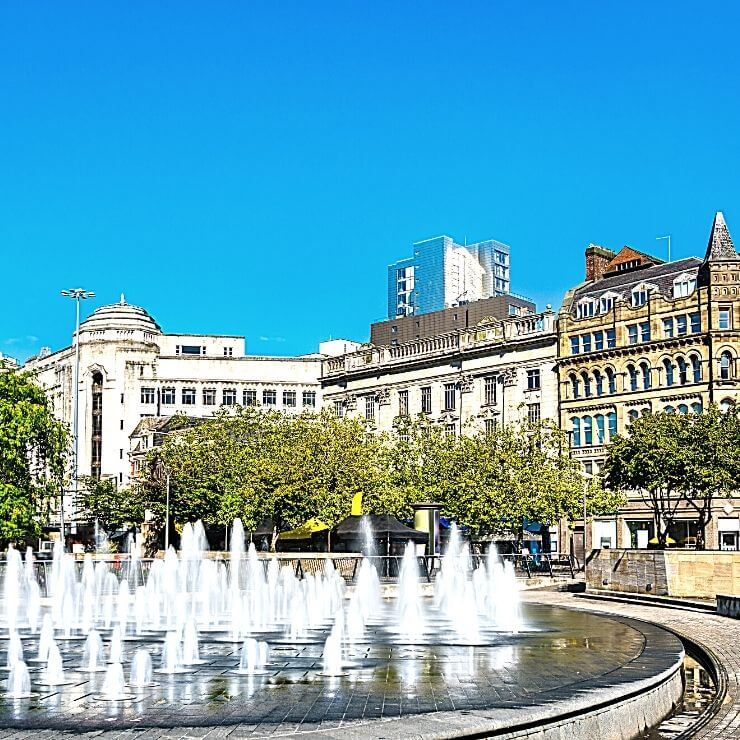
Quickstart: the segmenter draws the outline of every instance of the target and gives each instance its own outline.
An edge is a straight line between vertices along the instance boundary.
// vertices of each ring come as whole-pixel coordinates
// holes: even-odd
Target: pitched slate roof
[[[673,280],[679,275],[685,273],[695,275],[703,261],[698,258],[691,257],[671,262],[658,264],[653,266],[616,274],[585,285],[575,290],[573,300],[573,304],[585,297],[597,298],[607,292],[628,293],[632,288],[644,282],[656,285],[661,294],[671,298],[673,290]]]

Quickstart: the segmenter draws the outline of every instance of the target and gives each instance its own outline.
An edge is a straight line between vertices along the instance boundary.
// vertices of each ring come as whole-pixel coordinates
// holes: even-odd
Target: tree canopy
[[[639,492],[652,511],[657,525],[658,546],[665,546],[669,530],[680,508],[690,508],[696,514],[699,527],[698,547],[704,547],[704,530],[711,517],[712,502],[718,497],[728,497],[740,487],[740,418],[735,408],[723,413],[714,405],[699,414],[647,414],[634,420],[625,435],[617,437],[609,446],[605,469],[606,484],[616,490]]]
[[[6,370],[0,366],[0,544],[27,540],[39,534],[42,519],[48,512],[52,503],[58,499],[64,480],[68,448],[68,435],[66,427],[54,418],[46,395],[28,374]]]
[[[424,418],[398,418],[393,434],[372,434],[360,418],[339,418],[327,411],[290,416],[268,410],[238,407],[233,413],[222,412],[200,424],[168,436],[162,446],[151,453],[149,475],[134,494],[141,510],[149,510],[155,522],[162,523],[165,509],[165,470],[170,476],[170,512],[175,521],[203,519],[206,524],[226,524],[238,515],[249,530],[270,519],[277,531],[295,528],[314,516],[331,526],[350,514],[352,498],[362,492],[365,512],[405,517],[411,515],[413,502],[438,501],[446,513],[480,533],[519,529],[523,517],[552,524],[562,517],[575,518],[582,512],[584,484],[578,463],[570,459],[564,435],[549,423],[505,427],[490,434],[452,435]],[[589,511],[594,514],[614,511],[620,501],[594,484],[587,489]]]

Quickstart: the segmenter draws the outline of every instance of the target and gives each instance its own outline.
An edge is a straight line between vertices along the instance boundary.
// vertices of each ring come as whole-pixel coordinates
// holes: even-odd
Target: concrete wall
[[[592,551],[586,569],[587,588],[594,589],[683,597],[714,598],[718,593],[740,595],[740,552],[676,550],[661,551],[645,550],[602,549]]]

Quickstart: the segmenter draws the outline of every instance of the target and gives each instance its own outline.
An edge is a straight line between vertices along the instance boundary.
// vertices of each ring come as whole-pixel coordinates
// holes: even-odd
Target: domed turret
[[[98,308],[86,319],[80,325],[80,332],[114,330],[136,330],[157,333],[161,333],[161,328],[145,309],[126,303],[123,294],[119,303],[105,305]]]

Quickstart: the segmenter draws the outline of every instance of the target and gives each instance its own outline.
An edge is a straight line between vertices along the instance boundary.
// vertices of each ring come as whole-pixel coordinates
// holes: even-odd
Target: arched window
[[[663,363],[665,370],[665,386],[672,386],[674,383],[674,366],[670,360],[666,358]]]
[[[580,418],[574,417],[572,420],[572,447],[581,447],[581,425]]]
[[[631,392],[637,391],[638,385],[638,377],[636,368],[632,365],[628,365],[627,369],[629,376],[629,383]]]
[[[590,375],[585,371],[581,373],[581,377],[583,382],[584,394],[585,397],[591,397],[591,382]]]
[[[608,432],[610,441],[613,440],[617,433],[617,417],[616,412],[612,411],[606,415]]]
[[[635,409],[633,409],[628,412],[628,416],[631,424],[631,422],[632,422],[639,417],[639,412]]]
[[[687,374],[687,365],[685,360],[682,356],[677,358],[678,376],[679,384],[686,384],[688,379]]]
[[[640,369],[642,377],[642,383],[643,389],[647,390],[651,388],[650,369],[646,362],[642,362],[640,365]]]
[[[728,380],[733,377],[732,366],[732,354],[728,351],[724,351],[720,357],[720,378],[723,380]]]
[[[605,440],[605,420],[603,415],[598,414],[593,418],[595,419],[596,433],[596,444],[604,444]]]
[[[702,378],[702,371],[700,359],[697,355],[692,355],[690,359],[692,367],[692,372],[693,382],[696,383],[701,382]]]
[[[592,425],[592,418],[589,416],[584,416],[583,418],[584,440],[584,444],[588,446],[593,444]]]
[[[608,393],[612,394],[616,393],[616,378],[614,370],[611,368],[606,368],[606,372],[608,389]]]
[[[666,414],[673,414],[676,412],[675,411],[674,407],[669,405],[670,406],[666,406],[664,410]]]
[[[571,374],[569,377],[571,385],[572,397],[575,399],[579,398],[580,393],[579,390],[579,380],[575,374]]]
[[[603,383],[603,376],[599,370],[594,370],[594,374],[595,392],[597,396],[601,396],[604,392]]]
[[[692,413],[697,414],[701,414],[703,409],[701,402],[696,402],[691,405],[691,409]]]
[[[680,414],[688,414],[688,406],[685,404],[679,404],[677,408],[677,412]]]
[[[720,402],[719,406],[721,413],[726,413],[731,410],[732,410],[735,404],[734,400],[730,398],[725,398]]]

